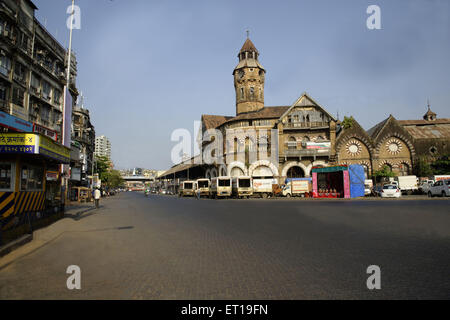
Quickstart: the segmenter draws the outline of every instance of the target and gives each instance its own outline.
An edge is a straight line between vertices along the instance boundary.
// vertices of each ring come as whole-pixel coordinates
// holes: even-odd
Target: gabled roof
[[[437,119],[432,121],[422,120],[398,120],[398,123],[403,126],[403,128],[407,130],[411,136],[412,136],[416,139],[441,139],[450,137],[450,118],[444,118],[442,119]]]
[[[299,106],[312,106],[317,107],[326,114],[333,120],[336,121],[336,120],[333,115],[332,115],[324,108],[313,99],[305,92],[285,111],[282,115],[281,115],[279,120],[287,115],[294,107]],[[304,98],[304,102],[300,103]],[[310,101],[308,103],[307,99],[308,100]]]
[[[396,120],[403,126],[411,126],[415,125],[420,126],[429,126],[443,124],[450,124],[450,118],[440,118],[442,119],[437,119],[432,121],[424,120]]]
[[[229,122],[237,120],[258,119],[278,119],[288,108],[289,110],[289,106],[274,106],[272,107],[265,107],[262,109],[257,111],[245,113],[239,115],[233,118],[228,121]]]
[[[202,115],[201,120],[205,125],[206,130],[210,129],[214,129],[218,127],[229,120],[230,119],[234,118],[230,116],[212,115]]]
[[[375,139],[388,122],[389,119],[394,117],[391,114],[389,117],[377,124],[373,127],[371,129],[367,130],[368,135],[373,139]]]

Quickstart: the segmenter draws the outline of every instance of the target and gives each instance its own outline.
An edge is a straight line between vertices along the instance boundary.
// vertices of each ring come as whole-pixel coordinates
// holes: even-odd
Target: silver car
[[[443,197],[448,196],[450,196],[450,180],[439,180],[434,183],[429,189],[428,194],[429,197],[439,196]]]

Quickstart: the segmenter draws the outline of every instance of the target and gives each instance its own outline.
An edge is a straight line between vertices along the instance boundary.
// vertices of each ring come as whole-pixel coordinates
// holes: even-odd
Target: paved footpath
[[[72,214],[48,227],[37,231],[33,241],[0,259],[0,299],[373,299],[388,298],[405,299],[450,298],[450,224],[449,199],[420,200],[354,201],[201,200],[168,196],[145,196],[140,193],[128,192],[103,200],[99,210],[85,210],[82,215]],[[381,290],[369,291],[366,286],[368,265],[379,265],[381,269]],[[81,290],[68,290],[66,269],[70,265],[78,265],[81,269]]]

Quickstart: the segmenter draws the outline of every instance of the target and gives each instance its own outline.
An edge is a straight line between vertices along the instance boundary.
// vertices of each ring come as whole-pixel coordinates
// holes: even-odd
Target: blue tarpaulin
[[[349,165],[350,194],[351,198],[362,197],[364,197],[365,193],[365,188],[364,184],[365,180],[365,175],[364,168],[360,165],[354,164],[356,165]]]

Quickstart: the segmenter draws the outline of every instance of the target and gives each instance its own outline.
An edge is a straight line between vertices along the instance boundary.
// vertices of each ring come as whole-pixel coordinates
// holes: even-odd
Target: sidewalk
[[[79,220],[96,213],[95,207],[93,203],[72,203],[65,207],[64,218],[63,218],[43,228],[36,230],[31,234],[25,235],[1,247],[0,248],[0,269],[4,268],[18,258],[28,254],[38,249],[50,241],[54,240],[63,232],[69,229]]]

